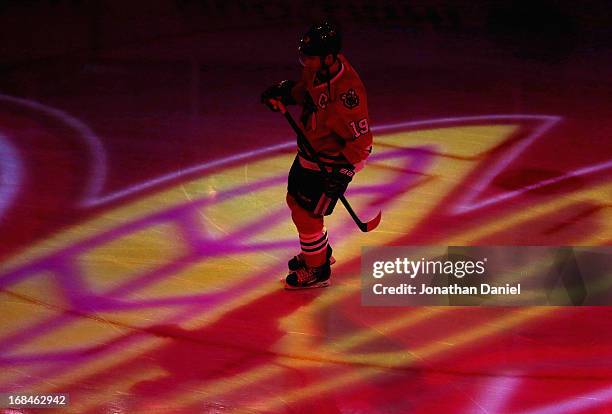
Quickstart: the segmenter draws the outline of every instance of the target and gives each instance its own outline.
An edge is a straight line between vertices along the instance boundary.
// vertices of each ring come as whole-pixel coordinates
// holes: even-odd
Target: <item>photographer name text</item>
[[[482,283],[478,286],[461,286],[456,284],[445,286],[431,286],[424,284],[417,286],[411,284],[403,283],[396,286],[387,286],[379,283],[372,286],[373,293],[377,295],[521,295],[521,287],[520,283],[515,285],[507,284],[503,286],[491,285],[486,283]]]

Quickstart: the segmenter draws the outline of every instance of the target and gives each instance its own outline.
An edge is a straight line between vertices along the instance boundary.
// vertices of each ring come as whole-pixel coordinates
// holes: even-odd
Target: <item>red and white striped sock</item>
[[[327,259],[326,257],[328,242],[328,238],[326,229],[324,226],[321,232],[310,234],[299,234],[301,249],[302,252],[307,265],[312,267],[324,264]]]

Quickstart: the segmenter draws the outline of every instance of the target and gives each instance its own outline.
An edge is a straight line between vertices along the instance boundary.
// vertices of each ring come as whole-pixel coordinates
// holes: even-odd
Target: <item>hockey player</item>
[[[306,149],[299,146],[297,155],[289,172],[286,200],[299,236],[302,251],[288,262],[290,272],[285,281],[285,289],[302,289],[328,286],[334,260],[323,217],[331,214],[340,196],[345,192],[355,173],[362,169],[366,159],[371,152],[373,139],[368,116],[366,91],[357,73],[341,53],[341,34],[336,26],[327,21],[311,27],[301,39],[298,49],[303,67],[302,78],[297,82],[286,80],[269,88],[262,94],[261,99],[271,110],[278,111],[278,101],[285,105],[296,104],[302,108],[300,126],[319,159],[325,166],[329,174],[323,174]]]

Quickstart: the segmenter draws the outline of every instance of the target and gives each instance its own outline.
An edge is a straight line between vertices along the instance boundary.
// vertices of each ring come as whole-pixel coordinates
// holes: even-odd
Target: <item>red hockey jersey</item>
[[[292,93],[297,102],[303,107],[301,126],[307,138],[324,163],[344,163],[349,162],[354,165],[366,159],[371,152],[373,137],[370,128],[370,121],[368,115],[366,91],[361,80],[356,72],[343,55],[338,55],[341,65],[339,72],[328,82],[316,83],[316,73],[305,68],[301,81],[294,88]]]

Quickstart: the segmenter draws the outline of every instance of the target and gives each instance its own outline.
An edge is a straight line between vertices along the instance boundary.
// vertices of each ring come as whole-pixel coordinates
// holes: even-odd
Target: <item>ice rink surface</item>
[[[286,274],[286,261],[300,248],[285,200],[286,176],[295,152],[294,136],[283,118],[259,104],[259,94],[274,81],[298,77],[300,69],[295,48],[303,26],[241,28],[156,39],[86,54],[76,54],[8,66],[0,88],[0,393],[70,393],[70,406],[43,412],[108,413],[612,413],[612,310],[608,307],[362,307],[359,271],[361,246],[412,245],[610,245],[612,241],[612,127],[610,103],[612,56],[606,49],[570,47],[534,57],[482,37],[397,28],[346,27],[346,55],[360,73],[367,89],[376,145],[368,166],[353,181],[346,196],[365,218],[383,209],[383,221],[375,233],[361,234],[340,205],[326,224],[338,263],[333,268],[331,288],[287,293],[278,281]]]

